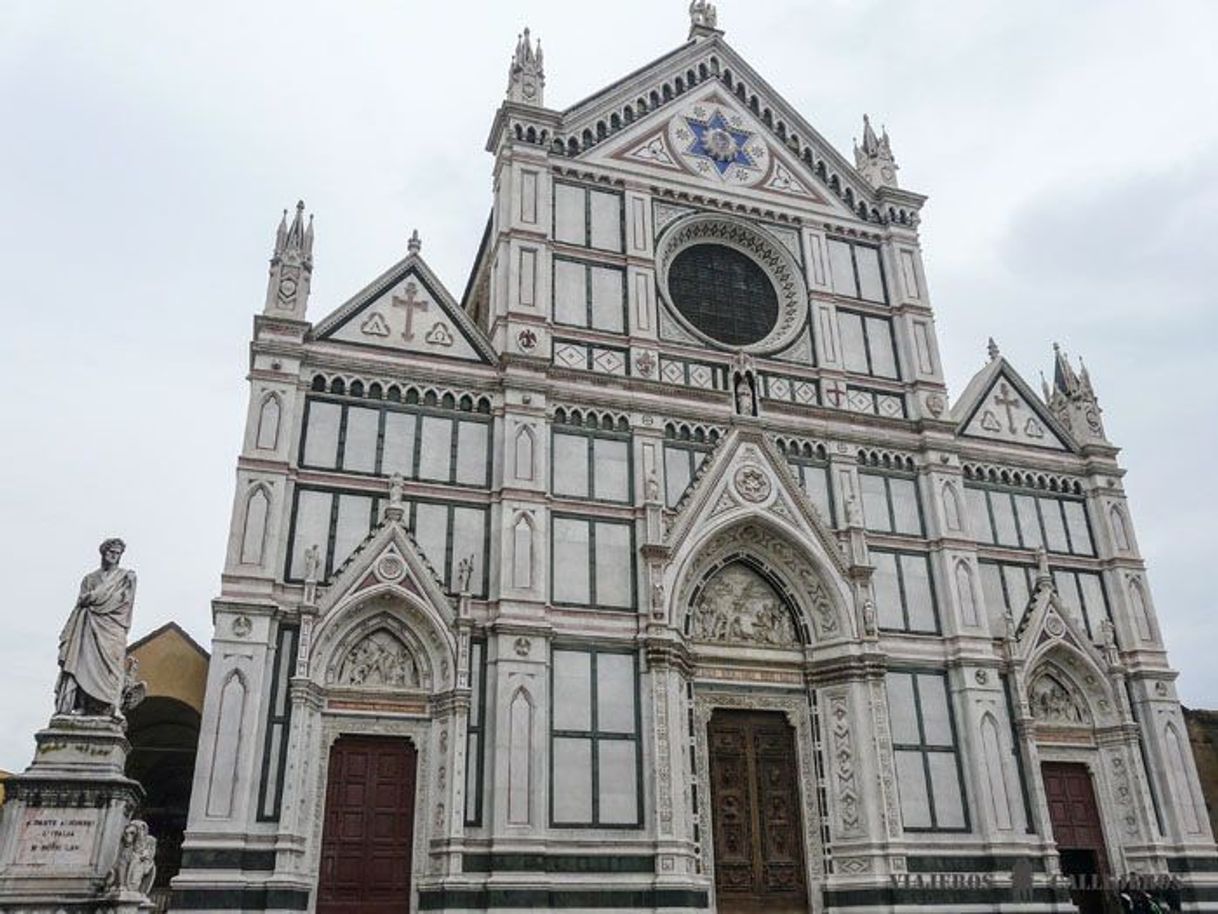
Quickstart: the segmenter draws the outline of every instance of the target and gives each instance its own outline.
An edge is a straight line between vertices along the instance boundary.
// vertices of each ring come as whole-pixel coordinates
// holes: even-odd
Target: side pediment
[[[957,424],[957,434],[965,437],[1063,452],[1075,450],[1076,446],[1070,436],[1010,364],[1001,357],[991,363],[971,381],[952,412]]]
[[[316,326],[313,338],[397,352],[406,352],[473,362],[489,362],[495,360],[491,346],[418,255],[410,254]]]

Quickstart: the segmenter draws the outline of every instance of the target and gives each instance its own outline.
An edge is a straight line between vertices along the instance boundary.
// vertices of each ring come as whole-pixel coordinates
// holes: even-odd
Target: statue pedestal
[[[133,914],[145,897],[107,891],[104,884],[117,859],[123,833],[144,796],[141,786],[123,775],[128,746],[120,721],[105,718],[58,715],[35,737],[38,748],[28,770],[5,781],[6,800],[0,811],[0,912],[18,909],[29,914],[67,909],[77,911],[122,909]]]

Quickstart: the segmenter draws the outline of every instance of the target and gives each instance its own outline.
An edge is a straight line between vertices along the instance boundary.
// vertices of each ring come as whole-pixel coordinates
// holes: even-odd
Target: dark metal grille
[[[779,306],[777,292],[764,270],[751,258],[733,248],[716,244],[698,244],[681,251],[674,259],[668,272],[668,293],[673,304],[692,325],[711,338],[726,345],[750,345],[760,341],[770,334],[778,320]]]

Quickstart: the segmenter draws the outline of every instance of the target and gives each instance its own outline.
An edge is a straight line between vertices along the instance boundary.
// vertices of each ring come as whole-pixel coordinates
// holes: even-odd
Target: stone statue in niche
[[[113,894],[134,893],[147,896],[152,888],[156,875],[155,856],[157,840],[149,834],[148,824],[141,820],[133,820],[124,828],[116,862],[106,877],[103,887],[104,892]]]
[[[362,640],[350,652],[339,669],[338,680],[339,684],[371,688],[407,688],[419,686],[419,677],[413,657],[403,644],[388,631],[381,630],[373,633]]]
[[[754,417],[758,415],[756,391],[754,376],[751,372],[745,371],[736,373],[734,380],[734,394],[736,411],[739,416]]]
[[[304,580],[307,582],[315,582],[319,580],[319,575],[321,568],[321,557],[320,548],[317,544],[313,544],[306,549],[304,556],[303,565]]]
[[[118,566],[126,547],[122,539],[110,538],[100,544],[101,568],[86,575],[81,583],[79,596],[60,636],[58,659],[60,671],[56,687],[56,713],[95,716],[120,716],[126,682],[126,643],[131,624],[136,584],[136,573]]]
[[[789,609],[771,586],[759,575],[743,564],[735,563],[722,570],[707,584],[692,610],[691,635],[695,640],[714,643],[732,643],[757,646],[788,647],[797,645],[796,633]]]
[[[459,561],[456,576],[460,594],[470,594],[471,583],[474,567],[474,556],[471,555]]]
[[[875,605],[870,599],[864,602],[862,613],[863,625],[863,632],[865,637],[870,638],[878,637],[878,630],[877,613]]]
[[[1030,703],[1033,716],[1042,722],[1071,725],[1082,724],[1088,722],[1088,715],[1066,688],[1051,675],[1043,674],[1030,687]]]
[[[658,503],[660,500],[660,488],[658,479],[653,469],[648,475],[646,482],[646,500],[650,503]]]
[[[1117,643],[1115,625],[1110,619],[1103,619],[1100,624],[1100,644],[1103,650],[1106,662],[1112,667],[1120,664],[1120,653]]]

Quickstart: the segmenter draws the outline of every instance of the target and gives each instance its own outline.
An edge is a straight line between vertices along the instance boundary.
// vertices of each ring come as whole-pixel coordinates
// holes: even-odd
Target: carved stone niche
[[[799,643],[789,607],[776,591],[762,576],[742,562],[733,562],[715,574],[701,590],[691,610],[690,634],[693,640],[700,642],[783,648],[797,647]]]
[[[366,636],[353,646],[339,665],[334,684],[370,689],[384,688],[388,689],[419,688],[421,684],[418,666],[410,650],[393,634],[385,629],[379,629]]]

